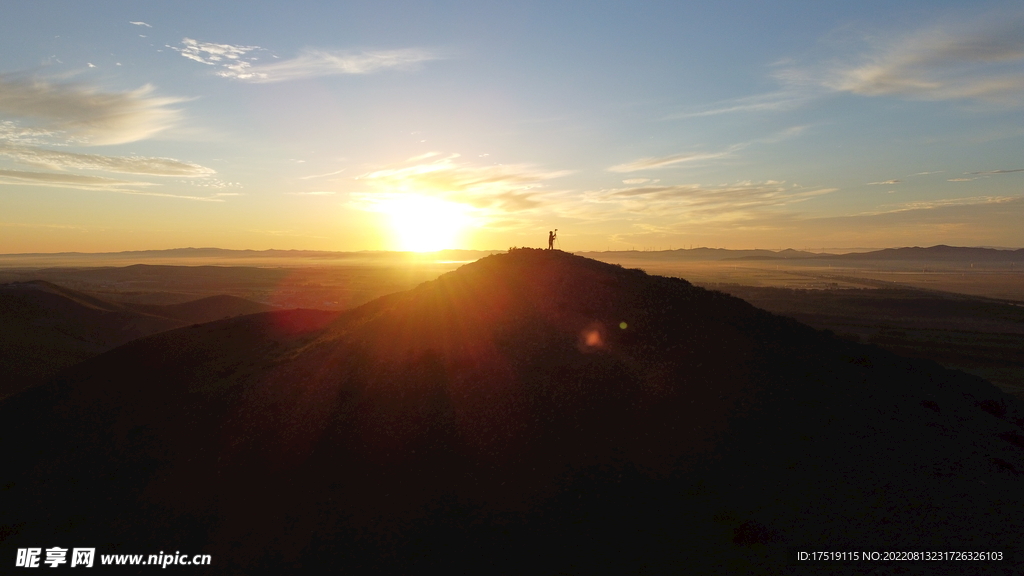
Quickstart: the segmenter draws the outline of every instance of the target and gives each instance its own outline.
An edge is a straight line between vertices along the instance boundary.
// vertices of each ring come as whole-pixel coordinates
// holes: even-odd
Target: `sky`
[[[121,251],[198,247],[241,249],[375,250],[492,249],[546,245],[548,230],[557,229],[564,250],[676,249],[690,247],[840,249],[935,245],[1024,247],[1024,7],[1018,2],[681,2],[215,2],[59,2],[42,0],[7,4],[0,25],[0,253]]]

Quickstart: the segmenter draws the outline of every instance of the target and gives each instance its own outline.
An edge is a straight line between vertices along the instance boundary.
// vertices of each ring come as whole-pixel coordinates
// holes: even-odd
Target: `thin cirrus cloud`
[[[254,83],[272,83],[335,75],[352,75],[367,74],[389,69],[407,69],[423,62],[440,59],[439,55],[423,49],[408,49],[365,51],[334,51],[310,48],[293,58],[262,63],[254,53],[265,49],[257,46],[223,44],[203,42],[184,37],[180,47],[167,46],[192,60],[219,68],[215,74],[222,77]]]
[[[1024,172],[1024,169],[1002,169],[998,170],[986,171],[970,172],[969,174],[975,175],[979,175],[1002,174],[1013,173]]]
[[[972,100],[994,104],[1015,106],[1024,104],[1024,17],[1018,15],[1008,18],[992,18],[976,22],[964,22],[923,30],[886,45],[879,50],[861,58],[861,62],[829,71],[821,83],[832,90],[870,96],[890,95],[923,100]]]
[[[205,196],[180,195],[138,189],[155,185],[148,182],[128,181],[96,176],[61,173],[38,172],[0,169],[0,184],[15,184],[67,188],[90,191],[112,192],[122,194],[162,197],[197,201],[214,202],[224,202],[220,194]]]
[[[686,219],[693,221],[728,221],[745,219],[836,191],[836,188],[807,188],[779,181],[769,181],[760,182],[744,181],[722,186],[704,186],[696,184],[656,186],[652,185],[608,190],[592,195],[595,202],[616,205],[616,213],[626,212]]]
[[[251,52],[262,49],[258,46],[248,46],[202,42],[186,37],[181,42],[182,47],[165,46],[178,52],[184,57],[208,65],[229,67],[243,61],[244,57]]]
[[[825,95],[843,92],[872,97],[889,96],[918,100],[955,100],[981,102],[991,105],[1014,107],[1024,105],[1024,16],[1001,14],[925,28],[877,45],[859,55],[806,65],[798,65],[788,59],[774,64],[771,75],[781,86],[775,91],[721,101],[699,110],[677,113],[664,117],[670,120],[738,113],[789,111]]]
[[[754,144],[773,144],[800,135],[809,126],[803,125],[791,127],[766,137],[745,142],[737,143],[717,152],[689,152],[657,157],[648,157],[613,166],[606,170],[613,172],[624,173],[664,168],[677,165],[724,159]]]
[[[932,210],[941,208],[997,204],[1001,204],[1021,200],[1021,196],[979,196],[973,197],[915,201],[892,205],[884,206],[879,210],[857,214],[871,216],[923,210]]]
[[[445,200],[464,204],[490,212],[513,212],[533,209],[541,205],[538,196],[545,192],[546,182],[570,174],[570,171],[546,171],[527,165],[489,165],[481,166],[457,161],[459,154],[453,154],[432,161],[394,168],[389,168],[373,171],[357,178],[376,192],[370,193],[358,193],[354,196],[358,202],[372,201],[374,195],[384,191],[389,194],[408,193],[432,196]]]
[[[639,171],[663,168],[671,166],[709,160],[726,158],[747,145],[735,145],[725,150],[717,152],[693,152],[676,154],[665,156],[643,158],[610,167],[608,171],[620,173],[627,173]]]
[[[891,179],[891,180],[875,182],[869,182],[868,185],[890,185],[902,183],[902,180],[896,179]]]
[[[224,76],[260,83],[278,82],[333,75],[354,74],[366,74],[388,69],[407,69],[419,63],[439,59],[437,55],[424,50],[416,49],[358,52],[335,52],[310,49],[295,58],[234,70]]]
[[[128,92],[104,92],[87,85],[68,83],[54,83],[41,79],[20,75],[0,74],[0,114],[29,119],[37,123],[32,129],[62,133],[78,143],[88,145],[108,145],[132,142],[148,138],[176,124],[179,118],[179,112],[169,107],[182,99],[155,96],[153,87],[149,85]]]
[[[786,90],[726,100],[701,110],[675,113],[665,116],[664,120],[673,120],[714,116],[733,113],[773,111],[785,111],[795,109],[809,101],[814,96],[805,91],[791,90]]]
[[[10,157],[24,164],[55,170],[80,169],[144,175],[187,177],[203,177],[215,174],[214,170],[200,165],[169,158],[132,156],[122,157],[75,153],[51,150],[28,146],[0,144],[0,154]]]

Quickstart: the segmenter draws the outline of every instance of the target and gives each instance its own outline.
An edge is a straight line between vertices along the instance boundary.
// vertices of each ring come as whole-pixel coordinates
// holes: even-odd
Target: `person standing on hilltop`
[[[555,231],[549,231],[548,244],[548,250],[553,250],[554,248],[554,243],[556,239],[557,235]]]

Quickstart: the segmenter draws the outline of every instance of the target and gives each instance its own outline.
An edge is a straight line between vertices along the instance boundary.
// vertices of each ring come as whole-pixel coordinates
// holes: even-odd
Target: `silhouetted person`
[[[549,231],[548,244],[548,250],[552,250],[554,245],[555,235],[553,231]]]

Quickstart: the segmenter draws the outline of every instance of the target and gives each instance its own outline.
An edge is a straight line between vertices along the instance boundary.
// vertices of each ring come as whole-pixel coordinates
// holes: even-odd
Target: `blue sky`
[[[1019,3],[749,2],[724,3],[332,2],[249,3],[31,2],[6,7],[0,27],[0,252],[105,251],[201,246],[343,250],[381,249],[488,248],[543,244],[548,230],[559,227],[562,247],[572,250],[705,246],[850,248],[938,244],[1024,247],[1024,10]]]

